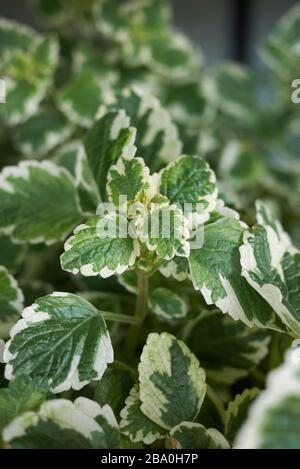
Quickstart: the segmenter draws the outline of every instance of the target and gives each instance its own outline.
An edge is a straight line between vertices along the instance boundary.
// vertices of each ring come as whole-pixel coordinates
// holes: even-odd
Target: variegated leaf
[[[42,404],[40,408],[37,412],[26,412],[12,422],[4,429],[3,436],[4,441],[14,448],[19,449],[88,449],[113,448],[117,446],[119,439],[119,435],[118,426],[111,408],[107,405],[102,408],[96,403],[84,397],[79,397],[73,403],[64,399],[51,400]]]
[[[300,253],[292,244],[288,236],[284,231],[280,223],[274,216],[268,206],[265,203],[257,202],[257,220],[258,224],[244,234],[244,243],[240,249],[242,269],[242,275],[248,282],[272,307],[280,319],[287,327],[293,335],[299,336],[300,332]]]
[[[53,392],[58,393],[70,389],[80,389],[92,380],[100,380],[108,364],[113,361],[113,352],[110,339],[105,322],[100,312],[84,299],[73,294],[57,292],[38,299],[32,306],[25,308],[20,319],[10,331],[10,340],[6,345],[4,356],[6,364],[5,375],[8,380],[23,374],[36,378],[47,380]]]
[[[16,148],[28,158],[36,158],[43,157],[59,145],[69,138],[72,133],[73,128],[62,114],[55,109],[47,108],[41,108],[37,113],[24,123],[19,125],[14,129],[13,138]]]
[[[36,38],[37,35],[35,34],[34,30],[29,27],[6,18],[0,17],[0,56],[2,60],[8,51],[25,50],[32,45],[32,43]]]
[[[138,228],[137,232],[141,241],[145,244],[148,250],[155,251],[158,256],[166,260],[170,260],[176,256],[188,257],[190,250],[190,246],[188,240],[190,236],[187,219],[184,216],[181,210],[174,205],[166,206],[153,205],[155,206],[148,212],[142,214],[137,220]]]
[[[169,201],[185,209],[185,215],[189,217],[195,213],[198,220],[204,222],[209,218],[209,213],[215,208],[218,194],[215,175],[206,162],[198,156],[184,155],[170,164],[159,173],[158,180],[158,191],[169,199]],[[202,206],[197,211],[197,204]]]
[[[106,113],[107,105],[113,101],[113,93],[108,81],[103,81],[99,75],[89,70],[84,70],[75,75],[69,83],[67,83],[63,89],[59,91],[56,101],[58,107],[72,123],[81,127],[88,128],[93,124],[95,120],[100,118]]]
[[[48,387],[37,380],[33,380],[27,376],[21,376],[10,382],[7,388],[0,389],[0,436],[6,426],[17,417],[27,411],[37,410],[44,400],[46,400],[49,391]]]
[[[300,14],[300,8],[298,4],[295,4],[280,20],[263,45],[260,50],[262,58],[266,63],[278,77],[286,82],[290,86],[291,81],[298,77],[300,53],[299,50],[299,36]]]
[[[164,438],[167,434],[166,430],[162,428],[143,413],[141,409],[141,401],[139,395],[139,389],[136,384],[131,390],[125,402],[125,406],[122,410],[120,415],[121,415],[120,429],[121,433],[129,437],[132,442],[142,442],[149,445],[160,439]]]
[[[201,83],[198,81],[170,87],[167,91],[166,102],[166,106],[171,115],[172,119],[177,123],[185,127],[188,125],[189,129],[197,129],[197,136],[199,133],[199,126],[201,125],[204,115],[205,107],[206,103]]]
[[[169,24],[171,13],[170,9],[164,0],[130,0],[125,3],[119,0],[102,0],[96,10],[97,16],[97,24],[99,31],[110,39],[122,42],[130,39],[131,29],[135,29],[135,33],[138,35],[137,27],[141,28],[145,28],[145,31],[140,31],[140,35],[147,35],[147,29],[157,30],[164,29]]]
[[[260,392],[259,388],[254,388],[250,389],[245,389],[242,394],[237,394],[234,400],[229,403],[225,415],[225,434],[228,440],[233,443],[236,435],[247,417],[250,405],[252,405],[253,401],[256,399]]]
[[[64,169],[48,161],[39,162],[29,161],[22,162],[17,166],[6,167],[0,175],[0,196],[1,200],[0,211],[0,227],[11,233],[14,239],[22,242],[26,241],[33,243],[44,242],[48,244],[63,239],[75,225],[79,223],[83,216],[79,205],[75,183],[70,174]]]
[[[0,72],[5,76],[6,90],[6,104],[0,108],[0,114],[8,125],[15,125],[23,122],[36,113],[42,100],[43,100],[52,81],[54,72],[58,61],[58,43],[53,38],[42,38],[38,37],[26,51],[16,50],[7,55],[0,67]]]
[[[138,276],[136,270],[132,269],[129,269],[121,275],[117,277],[119,282],[127,291],[134,294],[137,294],[138,288]]]
[[[170,429],[183,421],[192,421],[197,417],[206,393],[205,374],[197,359],[183,342],[178,340],[173,336],[167,333],[158,334],[154,332],[148,336],[147,342],[143,350],[139,366],[140,398],[142,402],[141,409],[143,413],[161,427],[166,429]]]
[[[18,286],[16,280],[10,275],[5,267],[0,266],[0,337],[5,338],[8,336],[9,331],[11,327],[16,321],[20,314],[22,310],[24,301],[24,297],[22,292]]]
[[[130,390],[134,383],[134,378],[128,371],[121,368],[111,368],[106,371],[102,378],[97,384],[95,391],[95,395],[94,399],[98,404],[102,406],[108,403],[113,410],[117,418],[119,418],[120,412],[124,406],[125,402]]]
[[[207,429],[200,424],[191,422],[184,422],[174,427],[170,432],[170,442],[172,448],[181,449],[228,449],[230,448],[229,444],[225,438],[218,430],[211,428]]]
[[[253,145],[236,140],[233,140],[226,145],[222,153],[219,166],[219,176],[238,190],[244,190],[249,187],[256,187],[259,183],[266,175],[266,169],[263,160],[263,156],[255,149]]]
[[[244,225],[238,220],[217,215],[212,222],[205,225],[204,232],[204,243],[201,249],[191,249],[189,259],[190,270],[194,288],[200,290],[208,305],[215,304],[224,313],[228,313],[233,319],[243,321],[246,325],[284,329],[281,323],[274,314],[272,309],[266,301],[262,299],[241,275],[240,255],[239,250],[245,230]]]
[[[107,191],[109,199],[112,202],[117,206],[119,206],[122,197],[127,197],[127,204],[131,204],[134,202],[141,202],[145,204],[151,200],[155,193],[155,189],[149,169],[145,164],[143,158],[134,158],[128,159],[121,157],[115,165],[111,166],[108,174]]]
[[[189,264],[187,259],[183,257],[174,257],[173,259],[161,265],[159,269],[160,273],[167,278],[173,277],[174,278],[178,281],[183,281],[189,278]]]
[[[100,202],[100,194],[90,168],[84,147],[80,141],[75,140],[59,148],[52,160],[60,166],[62,166],[68,170],[74,178],[77,189],[80,205],[84,213],[92,215],[95,213]]]
[[[111,39],[120,44],[125,62],[131,67],[145,66],[154,72],[170,80],[180,80],[189,81],[197,76],[200,68],[199,52],[195,51],[187,38],[180,34],[170,30],[169,25],[170,12],[166,2],[159,0],[147,0],[131,1],[124,3],[113,0],[104,0],[100,3],[97,13],[97,25],[99,30]]]
[[[181,297],[171,290],[162,287],[158,287],[151,292],[149,296],[149,307],[159,318],[167,321],[171,321],[184,318],[187,314],[187,304]]]
[[[121,274],[134,264],[136,258],[139,254],[139,245],[137,240],[128,235],[128,224],[127,219],[122,215],[113,214],[102,217],[95,217],[89,220],[84,224],[78,226],[74,231],[74,235],[65,242],[65,251],[61,258],[61,264],[63,269],[74,274],[80,273],[85,276],[94,276],[99,275],[104,278],[108,277],[116,273]]]
[[[291,350],[286,357],[285,363],[277,369],[271,372],[267,380],[266,390],[262,391],[260,395],[250,407],[248,417],[237,436],[235,443],[235,448],[256,449],[300,449],[299,437],[300,405],[299,380],[299,355],[295,350]]]
[[[204,91],[210,105],[223,113],[229,117],[236,119],[239,126],[250,126],[254,125],[257,114],[254,80],[252,73],[248,68],[232,63],[226,63],[218,66],[209,73],[204,82]]]
[[[188,82],[198,77],[201,67],[201,57],[200,52],[196,50],[186,36],[174,31],[165,31],[160,34],[152,36],[146,44],[138,43],[140,41],[124,43],[124,52],[129,64],[131,65],[132,58],[136,61],[136,57],[140,57],[140,61],[141,65],[148,67],[155,73],[159,74],[164,78],[174,82],[175,84]]]
[[[269,333],[265,330],[247,327],[239,321],[234,321],[228,316],[216,310],[214,311],[205,311],[197,318],[188,325],[185,330],[184,339],[192,351],[198,358],[205,369],[208,376],[214,381],[229,384],[247,375],[251,369],[255,368],[268,354],[268,347],[270,340]]]
[[[130,119],[123,110],[109,112],[97,121],[85,136],[84,143],[91,170],[96,182],[103,200],[106,200],[106,184],[108,172],[111,166],[116,163],[120,157],[129,158],[134,157],[136,150],[135,144],[136,129],[130,126]]]
[[[168,113],[161,105],[159,101],[152,95],[140,88],[135,86],[124,90],[117,98],[118,107],[125,110],[130,119],[131,124],[138,129],[135,143],[137,147],[139,156],[143,157],[147,165],[152,169],[157,167],[160,163],[157,159],[166,162],[173,161],[180,155],[182,146],[178,136],[177,130]]]

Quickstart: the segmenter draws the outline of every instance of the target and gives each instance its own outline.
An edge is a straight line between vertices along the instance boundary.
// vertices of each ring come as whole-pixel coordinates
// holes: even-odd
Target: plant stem
[[[132,326],[128,332],[125,343],[126,357],[133,357],[135,352],[136,344],[141,332],[141,325],[145,318],[147,313],[148,299],[148,285],[149,281],[147,275],[143,272],[137,270],[138,280],[138,290],[136,304],[135,313],[136,323],[132,325]]]
[[[134,325],[138,323],[135,317],[136,316],[131,316],[123,314],[116,313],[104,311],[101,311],[101,313],[104,319],[108,321],[113,321],[128,324]]]
[[[279,332],[272,331],[270,348],[269,361],[269,370],[276,368],[281,364],[282,360],[282,352],[281,348],[282,344],[281,342],[282,336]]]
[[[138,294],[136,302],[135,315],[133,316],[110,312],[105,311],[101,311],[103,318],[108,321],[114,321],[134,325],[138,325],[143,322],[147,313],[148,289],[148,277],[142,272],[138,270]]]
[[[136,304],[135,312],[135,316],[137,323],[138,324],[143,322],[145,318],[147,313],[148,291],[148,278],[143,272],[139,271],[138,272],[138,294]]]

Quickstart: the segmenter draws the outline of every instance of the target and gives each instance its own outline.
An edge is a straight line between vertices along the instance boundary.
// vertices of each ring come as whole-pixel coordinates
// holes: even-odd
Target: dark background
[[[298,2],[294,0],[172,0],[175,19],[175,24],[192,39],[195,44],[201,47],[209,64],[228,59],[238,60],[259,67],[260,63],[256,53],[256,46],[269,32],[278,19],[293,5]],[[27,0],[0,0],[0,15],[35,25],[31,15]]]

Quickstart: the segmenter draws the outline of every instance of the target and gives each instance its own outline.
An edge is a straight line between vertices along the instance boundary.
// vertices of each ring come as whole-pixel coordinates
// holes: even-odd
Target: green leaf
[[[187,38],[169,29],[170,15],[169,6],[163,0],[130,1],[125,4],[121,2],[110,0],[103,0],[99,5],[96,17],[98,30],[112,40],[120,44],[124,60],[127,66],[132,67],[147,66],[152,72],[157,73],[170,80],[190,80],[196,76],[199,71],[200,65],[199,54],[193,48]]]
[[[189,260],[190,270],[195,290],[201,290],[207,304],[215,304],[224,313],[228,313],[233,319],[243,321],[246,325],[251,326],[278,328],[282,327],[276,319],[272,310],[265,301],[261,298],[241,275],[240,255],[239,250],[245,229],[239,220],[218,215],[215,220],[205,226],[203,247],[199,249],[191,249]]]
[[[97,384],[95,391],[95,401],[101,405],[109,404],[112,409],[117,417],[120,415],[120,412],[124,406],[125,400],[130,390],[134,383],[134,379],[129,372],[119,368],[113,368],[107,370],[100,381]]]
[[[27,376],[21,376],[10,382],[8,388],[0,389],[0,435],[6,426],[17,417],[25,412],[33,410],[37,410],[44,400],[46,400],[48,392],[48,388],[37,380],[33,380]]]
[[[66,119],[61,113],[54,109],[48,108],[41,108],[37,113],[24,123],[16,127],[13,134],[14,143],[17,149],[27,157],[34,158],[42,157],[46,155],[57,146],[61,144],[70,137],[73,129]]]
[[[23,261],[26,254],[27,248],[25,244],[16,243],[12,240],[10,236],[4,234],[0,234],[0,265],[7,267],[8,271],[14,273]]]
[[[271,69],[280,79],[286,81],[289,87],[291,82],[299,73],[299,61],[300,55],[298,46],[299,42],[300,9],[298,4],[297,4],[292,8],[282,17],[260,49],[260,54],[262,58]]]
[[[119,439],[118,430],[118,426],[111,408],[107,405],[102,408],[96,403],[84,397],[79,397],[73,403],[64,399],[58,399],[49,401],[42,404],[38,412],[27,412],[16,419],[8,426],[4,430],[3,435],[4,441],[16,449],[89,449],[112,448],[117,446]]]
[[[68,15],[68,11],[65,7],[69,4],[64,0],[32,0],[33,6],[39,18],[48,25],[52,26],[60,24],[67,20]],[[73,5],[74,8],[74,2]]]
[[[15,240],[34,243],[41,242],[51,243],[63,239],[82,218],[82,214],[79,205],[74,180],[66,170],[48,161],[39,162],[30,161],[22,162],[17,166],[5,168],[0,175],[0,196],[1,200],[0,213],[0,228],[4,228],[10,232]]]
[[[29,27],[7,19],[5,18],[0,18],[0,56],[2,60],[7,52],[11,52],[17,50],[25,50],[30,47],[33,41],[36,37],[34,30]]]
[[[223,402],[220,396],[215,392],[211,386],[207,385],[207,391],[202,405],[199,413],[197,417],[196,421],[207,428],[213,427],[222,432],[223,432],[224,428],[224,423],[225,411]]]
[[[284,231],[281,225],[273,215],[269,209],[268,205],[258,202],[257,205],[257,220],[258,224],[244,234],[244,243],[240,250],[241,254],[242,274],[253,288],[270,304],[278,316],[295,337],[300,334],[300,253],[292,244],[288,236]]]
[[[254,388],[250,389],[245,389],[242,394],[237,394],[234,400],[229,403],[225,415],[225,434],[228,440],[232,443],[239,430],[246,419],[248,414],[249,408],[252,403],[256,399],[260,392],[259,388]]]
[[[159,164],[160,167],[160,160],[167,162],[175,160],[181,153],[182,144],[179,139],[177,130],[170,117],[168,112],[164,109],[156,98],[141,88],[134,86],[134,87],[126,89],[119,95],[117,101],[118,107],[125,110],[130,119],[131,125],[138,129],[135,143],[138,150],[138,155],[142,156],[148,166],[152,169],[156,169]]]
[[[94,47],[90,44],[78,44],[74,50],[72,56],[74,74],[78,74],[82,71],[87,69],[99,75],[101,81],[107,81],[109,85],[113,86],[119,83],[120,77],[120,73],[117,67],[118,65],[118,52],[112,44],[101,44],[102,51],[100,55],[98,48]]]
[[[7,124],[13,126],[21,123],[36,113],[42,100],[43,100],[52,81],[54,72],[58,61],[58,44],[54,39],[45,37],[46,38],[39,38],[32,43],[32,47],[25,51],[17,50],[8,54],[0,68],[0,72],[5,76],[6,88],[6,104],[0,108],[0,113]]]
[[[144,203],[151,200],[155,193],[154,184],[153,184],[149,169],[145,164],[143,158],[136,158],[126,159],[122,157],[111,167],[108,174],[107,191],[109,200],[117,206],[119,206],[121,200],[120,197],[127,197],[127,204],[131,204],[133,202],[140,202]]]
[[[173,444],[176,449],[229,449],[230,447],[227,441],[221,433],[217,430],[212,428],[208,429],[201,425],[197,423],[189,422],[183,422],[176,426],[171,430],[170,435],[171,442],[175,442]]]
[[[81,207],[85,214],[93,214],[95,213],[100,202],[100,195],[94,178],[90,168],[84,147],[80,141],[74,140],[59,148],[52,160],[60,166],[62,166],[68,170],[74,178]]]
[[[112,40],[123,42],[125,38],[129,40],[131,32],[131,29],[135,30],[136,35],[144,33],[138,29],[143,28],[152,28],[164,30],[170,22],[171,12],[170,8],[164,0],[144,0],[140,1],[132,0],[128,0],[125,4],[117,0],[102,0],[99,5],[96,11],[97,15],[97,25],[100,32]]]
[[[164,264],[163,263],[159,269],[163,276],[167,278],[173,277],[174,278],[178,281],[183,281],[189,278],[189,264],[187,259],[182,257],[174,257],[173,259],[169,261]]]
[[[249,187],[256,187],[263,179],[266,175],[266,169],[263,162],[263,158],[251,144],[246,143],[236,140],[228,143],[223,150],[219,166],[219,173],[220,177],[232,185],[238,190],[244,190]]]
[[[113,352],[110,339],[105,322],[100,312],[84,299],[72,294],[60,292],[56,292],[38,299],[32,306],[25,308],[20,319],[10,332],[11,339],[6,345],[4,359],[7,364],[5,372],[6,378],[10,380],[17,376],[24,374],[36,378],[42,378],[47,380],[53,392],[58,393],[72,388],[78,390],[93,380],[100,380],[108,364],[113,361]]]
[[[104,278],[106,278],[116,273],[121,274],[134,264],[136,258],[139,254],[139,246],[138,242],[127,234],[128,226],[127,220],[124,216],[115,213],[102,217],[95,217],[89,220],[83,225],[79,225],[74,231],[74,236],[68,239],[65,245],[65,252],[61,257],[61,264],[63,269],[74,274],[80,273],[85,276],[94,276],[99,275]]]
[[[149,306],[152,311],[160,318],[169,321],[180,319],[184,318],[187,314],[187,304],[181,297],[171,290],[162,287],[158,287],[151,292],[149,298]]]
[[[251,369],[255,368],[268,353],[268,346],[270,339],[268,332],[264,330],[259,330],[255,328],[249,328],[239,321],[234,321],[228,316],[218,311],[204,311],[200,316],[189,324],[186,328],[184,338],[187,344],[200,361],[202,365],[205,369],[208,377],[217,382],[231,384],[237,380],[247,375]]]
[[[166,106],[171,115],[172,119],[177,123],[186,127],[197,129],[197,134],[199,134],[199,127],[202,123],[206,104],[201,83],[198,80],[197,82],[193,82],[170,87],[167,91],[166,102]]]
[[[137,222],[139,227],[138,230],[138,234],[141,241],[146,244],[147,249],[151,251],[155,251],[157,255],[166,260],[171,260],[174,256],[188,257],[190,246],[188,240],[190,233],[188,227],[188,223],[181,210],[174,205],[167,205],[163,206],[156,205],[148,212],[142,213]]]
[[[107,106],[113,99],[113,94],[110,86],[108,82],[101,79],[99,75],[92,71],[88,70],[84,70],[75,75],[67,85],[61,90],[59,92],[56,99],[56,103],[58,107],[72,123],[81,127],[88,128],[93,124],[95,120],[100,118],[105,114]]]
[[[141,401],[139,395],[139,390],[137,384],[131,389],[130,393],[125,402],[126,404],[120,415],[121,415],[120,430],[123,434],[129,437],[132,442],[142,442],[149,445],[156,441],[165,437],[167,432],[144,414],[141,409]]]
[[[109,311],[120,314],[122,313],[122,296],[118,293],[107,291],[108,292],[102,291],[97,291],[89,291],[79,292],[78,294],[84,298],[88,301],[97,309],[102,310]]]
[[[169,429],[185,420],[192,421],[197,417],[206,393],[205,374],[197,359],[183,342],[178,340],[173,336],[167,333],[158,334],[154,332],[148,336],[147,342],[143,350],[139,366],[140,398],[142,402],[141,409],[144,414],[160,426],[166,429]]]
[[[24,297],[22,292],[18,286],[16,280],[10,275],[5,267],[0,266],[0,337],[6,338],[11,327],[18,318],[23,307]]]
[[[118,449],[144,449],[145,445],[141,442],[136,443],[132,442],[129,438],[124,435],[121,434],[120,437],[120,441]]]
[[[83,35],[87,34],[90,36],[92,32],[90,28],[94,29],[93,18],[94,7],[99,3],[99,0],[86,0],[86,2],[65,0],[32,0],[31,2],[35,8],[35,12],[44,26],[52,28],[56,27],[59,30],[64,27],[68,34],[81,32]]]
[[[125,272],[122,275],[118,276],[118,281],[125,289],[131,293],[136,294],[137,294],[138,288],[138,279],[136,270],[132,269],[130,269]]]
[[[126,158],[130,158],[134,156],[136,151],[135,142],[136,129],[130,126],[130,121],[123,110],[109,112],[97,121],[85,136],[84,143],[91,170],[96,182],[103,200],[106,200],[106,182],[109,169],[122,156]]]
[[[250,70],[243,66],[232,63],[226,63],[218,66],[213,69],[206,78],[204,84],[204,90],[210,105],[215,109],[219,110],[227,116],[236,119],[239,126],[254,126],[257,114],[257,105],[256,101],[254,79]]]
[[[284,364],[269,375],[266,388],[250,407],[248,417],[237,436],[235,443],[235,448],[260,449],[299,449],[300,415],[299,371],[299,355],[297,350],[293,350],[288,353]]]
[[[205,222],[209,217],[209,213],[215,208],[218,194],[216,186],[216,179],[215,175],[206,162],[200,157],[188,155],[184,155],[170,164],[159,173],[158,191],[169,199],[172,204],[176,204],[183,209],[185,204],[191,204],[190,212],[196,212],[196,204],[202,204],[203,206],[199,215]]]
[[[138,56],[141,65],[149,67],[155,73],[159,74],[164,78],[177,84],[181,82],[185,83],[198,78],[201,66],[201,57],[199,51],[196,51],[187,37],[179,33],[172,31],[165,31],[158,35],[152,36],[146,44],[138,41],[134,43],[124,43],[124,50],[127,61],[131,65],[133,57],[135,62]]]

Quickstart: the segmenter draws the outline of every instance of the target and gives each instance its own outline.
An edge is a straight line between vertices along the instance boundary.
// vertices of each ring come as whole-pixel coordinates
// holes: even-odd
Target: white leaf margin
[[[9,166],[5,167],[0,174],[0,188],[6,192],[12,194],[15,192],[14,187],[11,183],[7,181],[7,178],[11,177],[23,179],[28,181],[30,177],[30,168],[36,168],[44,170],[54,177],[59,177],[62,175],[66,176],[74,187],[74,192],[77,205],[78,213],[83,215],[76,188],[76,184],[74,179],[68,170],[53,163],[53,162],[45,160],[40,162],[33,160],[23,161],[16,166]],[[0,228],[1,233],[10,235],[13,241],[18,244],[22,244],[26,243],[35,244],[44,243],[48,246],[58,241],[63,241],[69,232],[68,229],[58,240],[57,238],[51,239],[47,239],[43,236],[38,237],[27,241],[23,241],[15,238],[12,233],[16,226],[16,223],[6,227]]]
[[[94,432],[100,433],[104,433],[103,429],[95,420],[98,416],[102,416],[112,428],[118,428],[117,422],[110,406],[106,405],[101,408],[96,402],[84,397],[79,397],[73,402],[63,399],[55,399],[43,403],[38,412],[27,412],[18,417],[9,424],[3,431],[3,440],[8,443],[14,439],[19,438],[26,435],[27,428],[36,425],[40,419],[51,420],[55,422],[60,428],[73,430],[79,433],[87,439],[92,439]]]
[[[17,356],[11,353],[9,349],[10,349],[11,340],[19,333],[34,324],[52,319],[48,312],[38,311],[39,306],[36,302],[30,306],[25,308],[22,313],[22,318],[14,325],[10,331],[10,339],[5,345],[3,356],[4,363],[6,363],[5,370],[5,377],[8,381],[15,379],[13,366],[9,363]],[[100,339],[93,368],[98,375],[92,379],[96,381],[101,379],[106,369],[108,364],[114,362],[114,354],[109,334],[107,331]],[[90,382],[90,380],[80,381],[78,373],[78,366],[81,356],[75,353],[68,374],[64,381],[58,384],[52,391],[55,393],[60,393],[69,389],[80,390]],[[71,294],[64,292],[54,292],[48,296],[62,298],[71,296]],[[51,379],[48,384],[51,386]]]
[[[237,436],[234,446],[237,449],[257,449],[260,445],[260,434],[266,413],[277,405],[290,395],[295,395],[299,396],[300,381],[299,374],[299,357],[295,355],[296,350],[290,350],[286,355],[284,364],[270,373],[267,380],[266,390],[261,393],[260,395],[250,407],[249,415]]]

